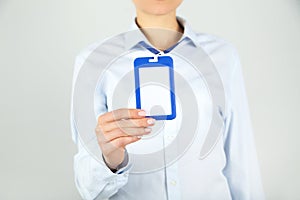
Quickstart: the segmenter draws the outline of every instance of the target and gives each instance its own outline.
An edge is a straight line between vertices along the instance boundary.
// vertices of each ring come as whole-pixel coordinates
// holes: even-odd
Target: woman
[[[136,8],[136,16],[135,24],[147,38],[147,44],[158,51],[170,50],[185,38],[192,42],[184,45],[197,45],[205,51],[215,64],[223,81],[225,94],[228,99],[228,109],[224,117],[225,129],[224,134],[214,148],[210,156],[203,160],[197,160],[192,150],[187,151],[183,158],[173,165],[156,172],[141,174],[130,174],[130,163],[126,149],[132,144],[138,144],[142,136],[150,134],[152,129],[156,122],[154,118],[146,117],[146,110],[123,108],[108,112],[107,106],[105,102],[100,105],[98,123],[95,129],[98,144],[103,156],[103,162],[99,163],[83,148],[81,142],[75,139],[79,149],[74,162],[76,182],[77,188],[84,199],[165,199],[264,199],[262,189],[251,129],[242,75],[237,54],[231,45],[220,39],[207,34],[197,34],[193,32],[184,19],[176,17],[176,10],[183,0],[133,0]],[[93,49],[88,48],[78,56],[78,60],[84,60],[85,55]],[[74,81],[75,79],[83,61],[76,63]],[[73,135],[77,139],[76,129],[72,120]],[[208,113],[204,113],[204,117],[209,118]],[[170,30],[165,32],[156,30]],[[185,157],[194,158],[185,160]]]

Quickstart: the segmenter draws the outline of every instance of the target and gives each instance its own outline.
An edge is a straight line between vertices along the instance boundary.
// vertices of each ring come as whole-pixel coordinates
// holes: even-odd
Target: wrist
[[[128,154],[126,149],[125,148],[124,157],[123,161],[119,164],[114,164],[108,163],[110,162],[106,160],[109,160],[104,158],[106,157],[102,154],[102,157],[104,162],[109,169],[114,173],[115,173],[119,170],[124,167],[128,164],[129,160]]]

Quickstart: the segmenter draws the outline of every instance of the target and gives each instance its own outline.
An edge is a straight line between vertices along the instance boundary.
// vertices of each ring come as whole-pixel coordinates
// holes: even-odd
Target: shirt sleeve
[[[87,200],[98,199],[106,199],[114,195],[122,187],[126,184],[128,180],[129,170],[131,166],[130,162],[128,158],[128,154],[125,150],[126,155],[125,156],[126,159],[119,165],[119,169],[114,173],[108,168],[103,159],[101,162],[95,159],[86,149],[80,140],[80,138],[76,129],[73,110],[73,102],[71,99],[71,128],[73,141],[77,145],[78,149],[78,153],[74,157],[74,167],[75,183],[78,190],[83,199]],[[72,89],[72,97],[76,79],[81,67],[88,55],[87,51],[79,55],[76,60],[75,64],[73,80]]]
[[[238,55],[235,55],[235,67],[232,74],[229,95],[229,113],[226,122],[226,129],[224,137],[224,147],[227,163],[224,169],[224,173],[227,178],[231,193],[232,199],[237,200],[260,200],[264,199],[264,196],[256,152],[250,117],[244,83],[242,72]]]

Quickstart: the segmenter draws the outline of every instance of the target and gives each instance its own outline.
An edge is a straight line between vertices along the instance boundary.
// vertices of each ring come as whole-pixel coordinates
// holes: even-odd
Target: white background
[[[69,107],[74,57],[88,44],[127,30],[134,16],[134,8],[130,0],[84,0],[0,0],[0,85],[1,91],[0,110],[0,199],[7,200],[15,199],[46,200],[75,200],[80,198],[74,185],[72,163],[76,148],[72,143],[69,125]],[[267,199],[280,199],[289,200],[300,199],[300,177],[299,173],[300,165],[299,147],[300,133],[299,123],[300,103],[300,0],[294,0],[222,0],[198,1],[186,0],[179,10],[180,15],[186,17],[195,30],[221,36],[235,45],[240,54],[243,66],[261,170]]]

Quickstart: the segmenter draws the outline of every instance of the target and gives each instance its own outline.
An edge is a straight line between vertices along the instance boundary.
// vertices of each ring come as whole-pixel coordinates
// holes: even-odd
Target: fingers
[[[140,140],[140,138],[136,136],[124,136],[126,137],[121,137],[117,138],[114,140],[110,142],[104,144],[100,144],[102,152],[105,155],[111,155],[109,154],[119,149],[124,149],[126,145],[128,145],[132,143],[136,142]]]
[[[123,148],[127,145],[135,142],[139,140],[140,140],[140,138],[136,136],[128,136],[126,137],[121,137],[116,139],[109,143],[110,145],[111,143],[114,147],[119,148]]]
[[[146,113],[145,111],[137,109],[120,109],[110,112],[106,113],[102,115],[98,118],[98,122],[97,126],[95,130],[97,136],[98,142],[104,155],[108,155],[109,153],[113,151],[117,148],[123,148],[127,145],[134,142],[138,141],[140,138],[140,136],[148,134],[151,132],[151,128],[148,126],[153,126],[155,122],[155,119],[145,117]]]
[[[102,143],[107,143],[112,141],[120,137],[135,136],[142,136],[150,133],[151,132],[151,128],[126,128],[122,129],[115,129],[111,131],[104,134],[100,134],[99,136],[101,141],[98,141]]]
[[[148,127],[144,128],[124,128],[120,129],[126,134],[128,135],[126,136],[140,136],[145,135],[151,133],[152,129]]]
[[[146,112],[142,110],[138,109],[120,109],[112,111],[100,116],[98,119],[98,122],[101,123],[105,123],[109,122],[118,121],[122,119],[136,119],[143,118],[146,116]]]
[[[143,118],[141,119],[133,119],[121,120],[113,122],[110,122],[103,125],[105,126],[102,126],[104,132],[108,132],[118,128],[120,129],[129,128],[140,128],[144,127],[145,128],[151,126],[153,126],[155,122],[155,119],[149,118]]]

